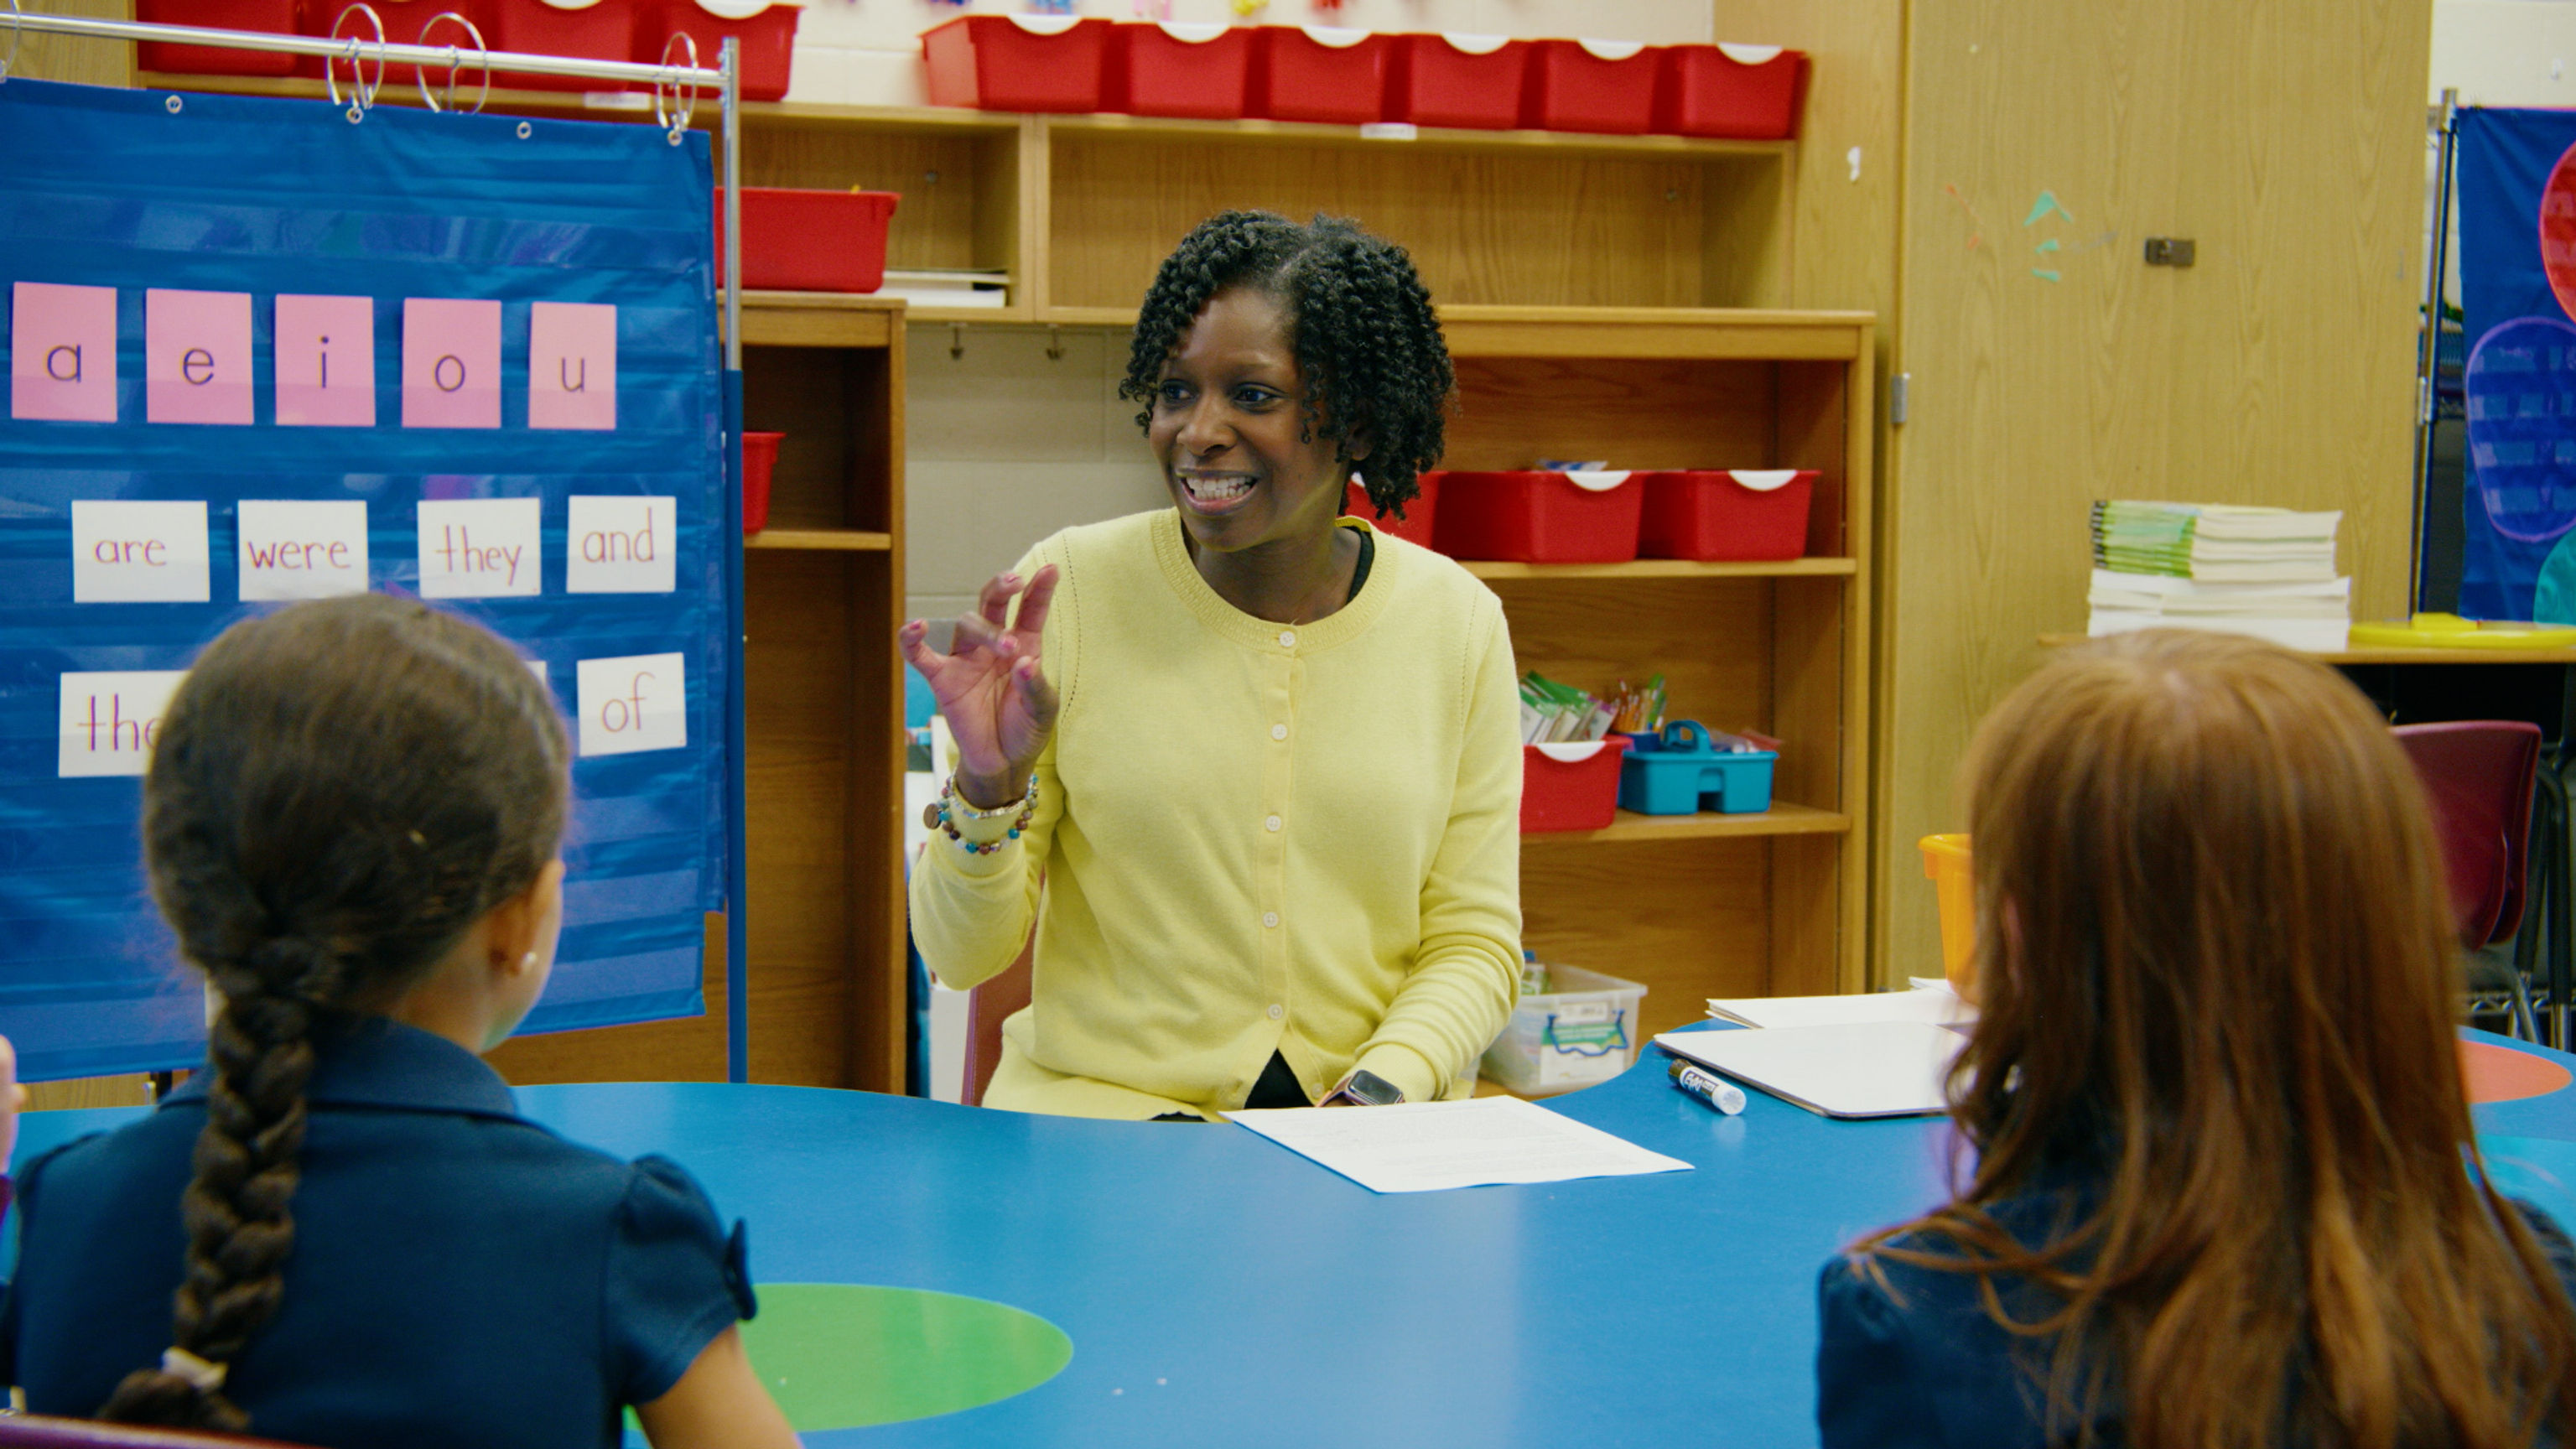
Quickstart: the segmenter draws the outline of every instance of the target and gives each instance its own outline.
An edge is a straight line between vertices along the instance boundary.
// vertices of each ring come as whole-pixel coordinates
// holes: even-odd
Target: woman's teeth
[[[1219,477],[1185,476],[1182,481],[1193,499],[1205,503],[1218,503],[1232,500],[1248,492],[1252,485],[1250,478],[1237,475]]]

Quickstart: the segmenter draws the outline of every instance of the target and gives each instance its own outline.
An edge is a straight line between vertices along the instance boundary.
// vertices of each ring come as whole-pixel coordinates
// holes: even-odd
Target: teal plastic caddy
[[[1683,719],[1666,725],[1659,734],[1631,734],[1631,745],[1622,762],[1618,802],[1621,808],[1641,814],[1669,815],[1711,810],[1721,813],[1759,813],[1769,810],[1776,751],[1729,752],[1716,749],[1704,725]]]

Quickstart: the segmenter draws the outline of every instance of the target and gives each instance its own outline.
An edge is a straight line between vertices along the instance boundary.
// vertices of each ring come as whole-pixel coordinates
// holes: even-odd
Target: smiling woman
[[[1339,514],[1355,473],[1382,516],[1414,496],[1416,472],[1438,459],[1453,376],[1430,300],[1403,251],[1347,222],[1234,212],[1203,222],[1165,262],[1142,308],[1126,382],[1174,507],[1061,532],[988,584],[946,655],[929,648],[922,620],[899,631],[904,653],[932,684],[958,747],[910,905],[923,957],[947,984],[969,987],[1008,966],[1036,926],[1031,1006],[1009,1020],[987,1105],[1112,1117],[1208,1117],[1231,1108],[1428,1099],[1468,1091],[1473,1063],[1509,1015],[1519,977],[1517,676],[1498,600],[1454,563]]]

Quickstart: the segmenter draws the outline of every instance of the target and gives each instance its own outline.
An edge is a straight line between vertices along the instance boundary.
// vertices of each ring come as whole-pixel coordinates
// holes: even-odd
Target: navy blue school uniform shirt
[[[653,1156],[630,1163],[566,1141],[517,1115],[509,1089],[479,1058],[440,1037],[381,1018],[335,1019],[317,1035],[301,1181],[292,1201],[295,1234],[278,1311],[234,1360],[225,1389],[259,1436],[350,1449],[616,1445],[622,1406],[659,1398],[724,1329],[754,1312],[739,1224],[728,1234],[703,1191],[678,1164]],[[178,1206],[206,1110],[202,1074],[141,1121],[45,1153],[18,1178],[21,1237],[17,1276],[0,1311],[0,1377],[21,1386],[31,1412],[91,1416],[130,1370],[157,1365],[172,1336],[171,1307],[187,1249]]]
[[[2052,1340],[2017,1338],[1986,1315],[1976,1275],[1918,1267],[1877,1256],[1873,1264],[1886,1286],[1848,1254],[1826,1263],[1819,1284],[1821,1333],[1817,1357],[1817,1413],[1823,1449],[2031,1449],[2079,1442],[2073,1423],[2047,1436],[2044,1372]],[[1989,1211],[2018,1241],[2033,1245],[2063,1236],[2079,1219],[2088,1197],[2080,1188],[2034,1192],[1995,1204]],[[2548,1215],[2527,1203],[2515,1202],[2548,1254],[2562,1286],[2576,1297],[2576,1248]],[[2004,1307],[2017,1321],[2032,1322],[2055,1310],[2060,1300],[2024,1280],[1997,1279]],[[2090,1417],[2095,1443],[2108,1447],[2125,1443],[2116,1385]],[[1890,1240],[1895,1247],[1944,1252],[1942,1240],[1910,1232]]]

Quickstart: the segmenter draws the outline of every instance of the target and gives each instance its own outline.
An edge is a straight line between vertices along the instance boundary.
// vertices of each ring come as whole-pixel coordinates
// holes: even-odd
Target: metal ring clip
[[[694,37],[685,31],[675,31],[666,41],[660,61],[664,73],[655,78],[654,100],[656,121],[665,127],[670,144],[678,146],[689,128],[697,96],[694,85],[681,82],[675,71],[680,68],[694,70],[699,67],[699,53]],[[674,61],[674,50],[685,46],[685,58]]]
[[[365,112],[373,105],[383,79],[386,37],[381,18],[369,4],[353,3],[338,13],[330,39],[347,42],[342,52],[325,57],[326,86],[334,106],[343,103],[336,64],[345,59],[350,67],[350,85],[345,114],[350,124],[362,123]],[[354,30],[344,37],[341,33],[352,15],[361,15],[373,29],[375,71],[372,81],[367,76],[365,66],[368,41]]]
[[[6,55],[0,55],[0,84],[5,84],[10,70],[17,58],[22,37],[19,22],[21,11],[19,0],[8,0],[8,47]]]
[[[462,14],[448,10],[433,16],[422,28],[417,43],[424,48],[434,48],[433,34],[446,21],[462,29],[475,54],[473,63],[481,73],[481,88],[468,113],[479,114],[488,100],[491,83],[488,48],[476,25]],[[447,61],[446,79],[441,93],[434,95],[426,81],[428,66],[415,67],[415,81],[425,105],[434,112],[454,109],[457,79],[466,61],[458,44],[445,46]]]

